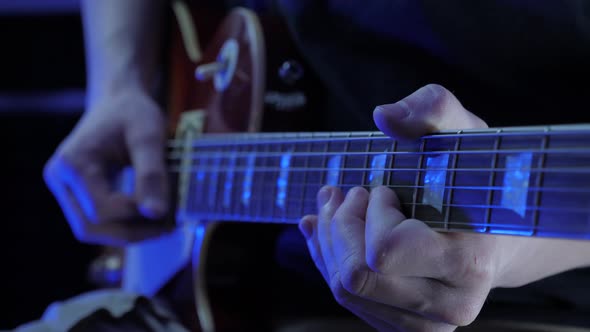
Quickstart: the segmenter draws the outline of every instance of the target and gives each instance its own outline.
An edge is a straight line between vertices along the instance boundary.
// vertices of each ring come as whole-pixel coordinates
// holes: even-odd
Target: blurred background
[[[0,329],[9,329],[25,322],[37,319],[51,302],[68,298],[93,287],[86,277],[89,265],[98,252],[98,248],[78,243],[73,236],[57,204],[43,182],[42,171],[44,164],[59,143],[70,131],[83,111],[84,102],[85,70],[82,30],[78,0],[0,0],[0,132],[3,155],[0,169],[2,225],[4,229],[0,233],[0,272]]]

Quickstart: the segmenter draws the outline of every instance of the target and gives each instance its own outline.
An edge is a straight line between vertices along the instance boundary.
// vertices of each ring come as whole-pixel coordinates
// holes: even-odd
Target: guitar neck
[[[362,186],[368,189],[383,185],[396,191],[406,216],[419,219],[438,230],[569,238],[590,238],[590,125],[575,126],[523,127],[445,132],[427,136],[413,142],[393,140],[379,132],[220,134],[206,134],[195,140],[173,141],[170,156],[173,169],[179,173],[179,222],[192,222],[200,220],[295,223],[304,215],[316,213],[316,193],[324,185],[335,185],[346,191],[355,186]]]

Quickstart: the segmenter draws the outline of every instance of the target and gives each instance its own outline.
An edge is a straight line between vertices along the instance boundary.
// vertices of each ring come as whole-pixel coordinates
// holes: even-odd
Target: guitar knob
[[[202,64],[197,67],[195,71],[195,78],[200,81],[206,81],[213,78],[217,74],[223,71],[227,67],[224,63],[218,62],[213,62],[211,63]]]
[[[277,73],[284,83],[291,85],[302,78],[304,72],[303,67],[300,63],[294,60],[287,60],[281,65]]]

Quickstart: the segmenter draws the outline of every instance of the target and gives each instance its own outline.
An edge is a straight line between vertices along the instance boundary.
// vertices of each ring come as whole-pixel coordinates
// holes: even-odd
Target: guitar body
[[[277,17],[261,17],[244,8],[235,9],[229,13],[193,6],[182,9],[189,11],[196,27],[197,37],[204,47],[198,52],[202,56],[195,62],[189,56],[186,33],[180,25],[174,25],[172,33],[169,81],[168,109],[170,120],[169,136],[183,137],[178,128],[190,128],[192,137],[201,133],[256,132],[263,131],[309,131],[313,122],[311,110],[313,106],[310,90],[317,89],[318,84],[311,75],[301,75],[307,70],[302,59],[288,39],[288,32]],[[276,241],[286,225],[232,223],[205,220],[196,222],[192,266],[179,274],[163,291],[178,294],[178,288],[186,287],[188,278],[196,304],[181,298],[183,305],[176,310],[183,312],[185,324],[202,331],[219,331],[270,330],[274,323],[269,316],[279,317],[277,302],[281,301],[279,291],[282,270],[276,264]],[[202,81],[195,77],[195,71],[201,66],[219,61],[228,45],[238,48],[224,60],[232,63],[233,76],[225,79],[227,86],[219,87],[214,76]],[[280,70],[286,65],[298,68],[289,68],[292,72],[281,75]],[[199,124],[182,124],[193,120],[197,112]],[[271,95],[271,101],[264,103],[265,96]],[[277,98],[287,100],[288,107]],[[291,103],[293,99],[304,102]]]

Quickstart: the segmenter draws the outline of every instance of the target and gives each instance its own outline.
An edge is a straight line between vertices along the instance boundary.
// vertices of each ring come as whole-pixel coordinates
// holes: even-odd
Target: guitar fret
[[[498,152],[500,145],[501,141],[501,137],[500,135],[502,131],[500,128],[497,132],[498,136],[497,135],[494,141],[493,152],[489,182],[488,186],[493,187],[495,183],[497,163],[498,163]],[[491,212],[492,212],[491,208],[493,201],[493,196],[494,192],[492,190],[488,190],[487,203],[488,208],[486,209],[485,216],[485,225],[489,225],[491,222]],[[489,232],[490,228],[486,226],[483,230],[483,232]]]
[[[370,138],[367,142],[365,150],[366,154],[364,158],[364,166],[366,170],[362,173],[362,180],[361,185],[368,189],[370,188],[370,184],[368,180],[367,179],[367,173],[372,171],[370,170],[369,169],[369,155],[371,151],[371,147],[373,140]],[[370,133],[369,136],[371,138],[373,137]]]
[[[301,204],[299,204],[299,217],[303,217],[306,213],[305,208],[306,203],[305,202],[306,194],[306,190],[307,190],[309,186],[308,181],[308,172],[304,172],[303,176],[303,180],[304,188],[301,189]],[[304,168],[308,169],[309,165],[309,154],[304,157]],[[312,149],[311,143],[307,142],[309,143],[305,143],[306,147],[305,151],[309,153],[313,150]]]
[[[397,148],[398,144],[397,140],[393,140],[392,145],[392,153],[389,157],[388,171],[386,173],[387,178],[384,182],[384,184],[391,184],[392,178],[393,167],[394,165],[395,153],[397,152]]]
[[[445,209],[444,224],[444,229],[447,230],[449,229],[450,211],[452,210],[449,207],[452,202],[453,195],[453,191],[455,184],[456,169],[458,157],[458,153],[453,153],[451,162],[450,167],[452,171],[449,178],[449,184],[450,186],[447,193],[447,198],[446,202],[447,206]],[[461,143],[461,136],[457,136],[455,144],[453,150],[455,152],[459,151]]]
[[[264,186],[266,182],[267,172],[254,171],[255,182],[255,186],[256,190],[254,194],[258,197],[262,197],[262,200],[255,200],[256,204],[256,219],[264,218],[264,206],[263,204],[265,200],[268,200],[268,198],[265,199],[266,190],[264,190]],[[260,167],[267,167],[267,157],[262,156],[258,156],[256,162],[257,167],[259,163],[261,163]],[[263,153],[268,153],[270,148],[268,143],[267,145],[263,145]],[[257,146],[260,147],[260,145]]]
[[[244,207],[248,214],[253,218],[256,214],[256,210],[253,204],[251,204],[250,199],[252,192],[252,188],[256,188],[256,179],[254,170],[256,163],[257,155],[256,157],[257,151],[256,146],[252,145],[246,149],[249,153],[248,161],[244,162],[248,165],[248,173],[244,173],[244,183],[242,188],[242,192],[240,200],[241,203],[240,206]]]
[[[215,210],[217,201],[216,197],[218,189],[219,173],[215,171],[209,173],[210,184],[208,190],[208,207]],[[221,152],[218,151],[214,153],[214,157],[211,160],[211,169],[216,170],[214,169],[219,169],[220,158]]]
[[[270,146],[273,153],[273,148],[278,150],[279,154],[275,154],[271,157],[267,157],[270,163],[270,167],[273,171],[266,172],[270,174],[271,178],[270,184],[272,184],[271,195],[267,205],[268,209],[267,215],[271,217],[276,217],[277,199],[278,192],[278,188],[279,172],[280,167],[276,165],[280,165],[280,161],[282,158],[281,154],[282,150],[282,143],[279,143],[278,146],[274,144]]]
[[[421,169],[423,168],[424,152],[426,142],[425,138],[421,140],[420,149],[419,153],[420,152],[417,169],[416,172],[415,184],[412,200],[411,214],[411,218],[415,218],[416,216],[416,206],[418,199],[418,195],[419,187],[421,176]]]
[[[347,152],[349,152],[350,140],[349,140],[345,141],[344,146],[342,150],[343,151],[340,163],[341,166],[339,170],[338,182],[338,186],[340,187],[344,184],[343,179],[344,174],[346,171],[347,159],[348,159]],[[347,133],[346,138],[350,139],[351,135],[351,133]],[[346,194],[346,192],[343,193]]]
[[[549,130],[550,129],[546,128],[546,132],[542,139],[541,144],[541,152],[538,160],[537,167],[541,170],[545,168],[546,153],[542,152],[546,150],[549,144]],[[534,200],[535,208],[533,211],[533,225],[534,229],[537,229],[539,222],[539,211],[541,196],[541,191],[537,190],[534,195],[533,202]],[[540,171],[537,175],[535,182],[535,188],[541,188],[543,184],[543,178],[544,172]]]

